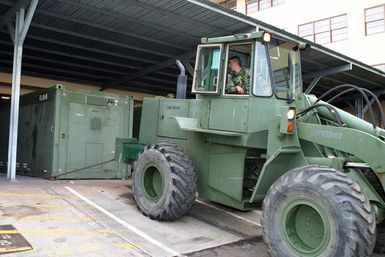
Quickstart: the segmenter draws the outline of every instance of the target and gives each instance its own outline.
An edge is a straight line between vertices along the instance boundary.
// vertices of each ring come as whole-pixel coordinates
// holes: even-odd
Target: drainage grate
[[[11,253],[25,251],[31,250],[33,249],[31,245],[16,229],[13,225],[0,225],[0,254]]]

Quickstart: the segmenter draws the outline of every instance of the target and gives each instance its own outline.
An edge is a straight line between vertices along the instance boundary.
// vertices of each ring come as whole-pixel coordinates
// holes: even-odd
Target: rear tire
[[[160,141],[145,146],[144,150],[138,155],[133,167],[133,193],[138,207],[143,214],[155,220],[162,221],[171,221],[177,219],[189,211],[194,203],[197,184],[197,173],[193,164],[189,157],[180,146],[174,143],[164,141]]]
[[[377,241],[374,252],[380,254],[384,254],[385,252],[385,233],[381,233],[383,234],[378,234],[377,237],[378,238]]]
[[[377,233],[377,240],[374,251],[376,253],[382,254],[385,253],[385,221],[378,226]]]
[[[271,186],[263,203],[262,223],[264,232],[264,240],[268,244],[270,256],[277,257],[314,256],[333,257],[331,256],[346,257],[357,256],[362,257],[371,256],[375,242],[376,221],[370,203],[357,184],[343,173],[330,168],[317,166],[306,166],[289,171],[283,175]]]

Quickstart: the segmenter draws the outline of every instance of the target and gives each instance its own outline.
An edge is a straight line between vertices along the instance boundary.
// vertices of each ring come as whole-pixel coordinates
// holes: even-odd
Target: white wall
[[[385,32],[373,35],[365,36],[365,26],[364,9],[378,5],[385,4],[385,0],[294,0],[281,0],[283,4],[267,9],[255,13],[250,16],[285,30],[294,34],[298,35],[298,25],[326,18],[343,14],[347,14],[348,24],[348,40],[325,44],[324,46],[329,48],[370,65],[382,64],[385,63]],[[244,5],[244,0],[238,0],[238,5]],[[240,12],[244,11],[239,8]]]

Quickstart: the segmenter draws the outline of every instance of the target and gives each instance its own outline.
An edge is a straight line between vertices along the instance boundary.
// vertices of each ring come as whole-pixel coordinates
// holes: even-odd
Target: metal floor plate
[[[21,235],[13,225],[0,225],[0,255],[2,254],[18,252],[32,250],[33,248],[29,242]]]

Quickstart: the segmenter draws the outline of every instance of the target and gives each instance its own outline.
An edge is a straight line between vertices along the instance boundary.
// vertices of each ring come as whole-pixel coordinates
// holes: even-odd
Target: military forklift
[[[373,122],[367,122],[329,103],[344,94],[355,91],[368,101],[372,98],[379,104],[377,97],[368,90],[351,85],[343,85],[333,88],[320,97],[303,93],[302,86],[300,52],[307,46],[261,31],[254,33],[203,39],[197,49],[192,90],[197,99],[144,99],[141,120],[139,138],[117,139],[116,160],[132,165],[133,194],[140,211],[149,218],[160,221],[173,221],[188,213],[198,196],[213,202],[240,210],[262,210],[261,222],[270,255],[278,257],[301,256],[360,257],[371,256],[378,237],[378,248],[383,247],[384,239],[378,231],[382,230],[385,216],[385,131]],[[231,94],[226,90],[232,84],[227,61],[235,56],[241,61],[242,67],[250,72],[249,90],[243,94]],[[177,95],[186,90],[184,83],[179,83]],[[381,108],[381,121],[385,122]]]

